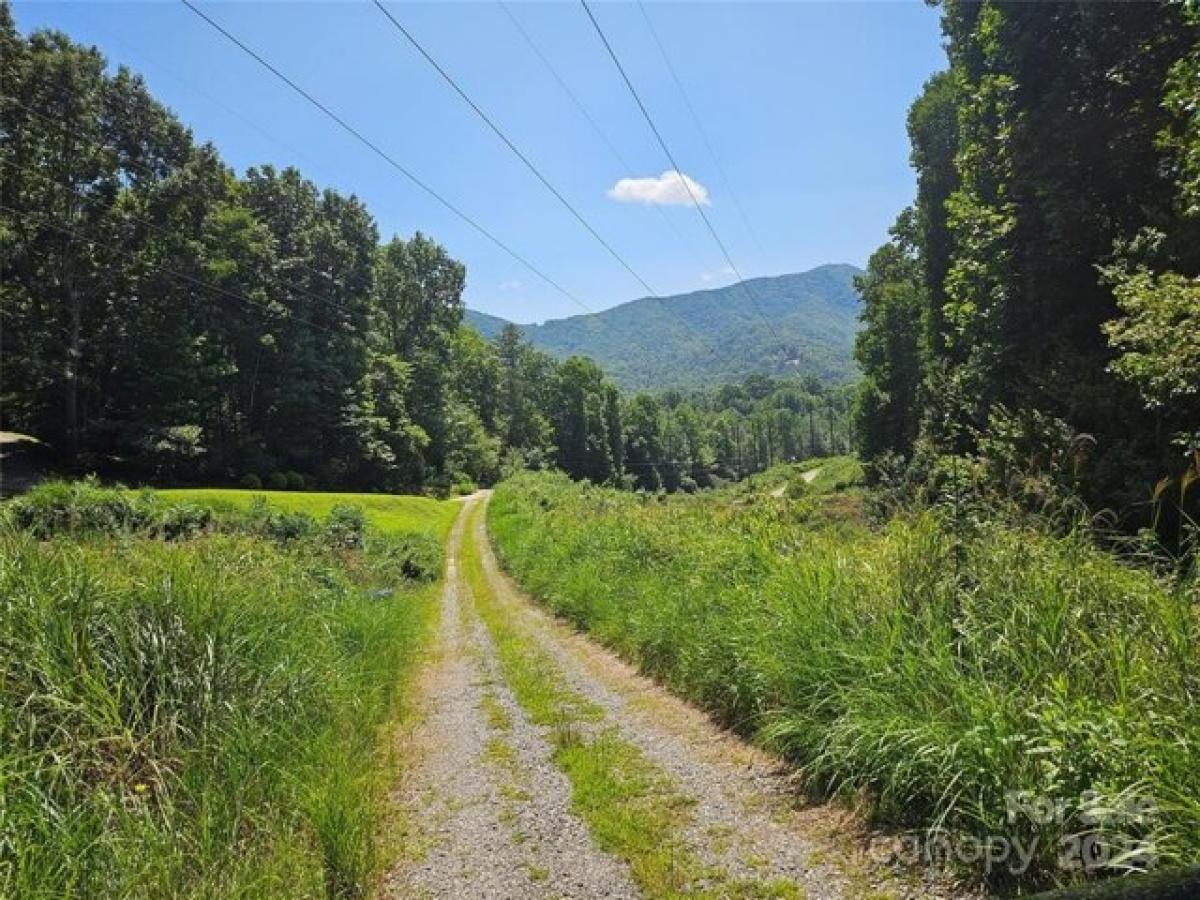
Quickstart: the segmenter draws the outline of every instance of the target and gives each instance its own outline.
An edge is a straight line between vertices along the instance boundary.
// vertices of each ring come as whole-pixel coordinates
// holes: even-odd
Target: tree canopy
[[[1200,21],[1193,5],[1169,2],[1138,4],[1036,3],[949,0],[941,5],[950,68],[931,79],[909,113],[909,129],[918,184],[914,206],[900,215],[890,244],[876,253],[860,285],[866,308],[857,353],[865,375],[858,398],[858,446],[869,461],[891,454],[978,452],[996,441],[997,422],[1020,410],[1019,444],[1043,448],[1063,435],[1087,436],[1093,444],[1079,482],[1088,500],[1124,511],[1143,501],[1158,478],[1188,464],[1177,443],[1194,444],[1200,419],[1194,371],[1197,367],[1195,337],[1200,330],[1200,206],[1196,199],[1200,176]]]

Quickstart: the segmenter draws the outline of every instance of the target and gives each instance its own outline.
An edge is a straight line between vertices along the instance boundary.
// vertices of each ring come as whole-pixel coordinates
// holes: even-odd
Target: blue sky
[[[944,65],[937,11],[916,3],[655,3],[645,9],[704,127],[719,167],[693,122],[637,4],[597,3],[592,8],[686,175],[707,193],[707,212],[745,277],[800,271],[829,261],[862,264],[915,190],[904,126],[907,106],[930,75]],[[692,206],[645,202],[676,198],[678,182],[617,184],[622,178],[659,179],[670,167],[578,3],[511,3],[508,8],[618,151],[608,149],[497,3],[388,3],[389,9],[655,290],[662,296],[730,282],[725,262]],[[645,294],[644,290],[551,196],[374,7],[366,3],[205,2],[204,10],[590,307],[598,310]],[[385,236],[422,230],[467,264],[469,306],[526,323],[583,311],[441,207],[300,99],[178,2],[16,2],[13,8],[20,29],[57,28],[143,74],[153,93],[238,170],[258,163],[294,164],[315,182],[363,197]]]

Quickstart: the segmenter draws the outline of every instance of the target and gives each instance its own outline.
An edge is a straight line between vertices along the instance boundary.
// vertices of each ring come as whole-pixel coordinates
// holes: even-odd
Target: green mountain
[[[577,354],[591,357],[624,389],[686,388],[738,380],[752,373],[813,375],[828,383],[851,380],[856,372],[851,353],[861,304],[851,281],[861,270],[851,265],[830,264],[801,273],[751,279],[739,284],[662,298],[642,298],[596,313],[519,326],[532,344],[559,358]],[[469,309],[465,320],[489,338],[499,333],[506,320]]]

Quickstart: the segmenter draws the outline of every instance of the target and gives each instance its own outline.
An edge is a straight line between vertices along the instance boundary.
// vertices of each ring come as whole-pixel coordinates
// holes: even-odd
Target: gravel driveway
[[[585,824],[571,812],[571,784],[555,765],[547,728],[531,724],[505,683],[491,637],[478,616],[458,558],[472,507],[488,501],[485,494],[467,499],[450,537],[437,651],[425,671],[422,691],[424,711],[404,753],[414,761],[396,796],[409,825],[405,843],[416,850],[392,869],[384,883],[384,896],[408,898],[527,897],[618,898],[642,897],[626,863],[596,848]],[[745,883],[790,884],[805,900],[833,900],[969,896],[938,883],[873,866],[863,851],[867,837],[850,813],[834,805],[800,806],[788,771],[776,760],[716,726],[701,713],[644,678],[612,654],[542,611],[501,571],[487,538],[482,515],[474,524],[488,586],[510,620],[553,661],[563,682],[603,710],[603,719],[659,769],[693,805],[685,840],[696,857]],[[718,886],[704,896],[725,896]]]

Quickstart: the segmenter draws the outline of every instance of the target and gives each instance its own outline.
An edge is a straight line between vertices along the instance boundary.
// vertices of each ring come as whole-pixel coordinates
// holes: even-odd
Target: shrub
[[[62,533],[84,533],[95,532],[109,534],[130,533],[151,527],[159,511],[152,492],[132,492],[122,488],[104,488],[93,478],[72,482],[45,482],[10,502],[8,515],[15,526],[43,539]]]
[[[287,490],[288,486],[287,478],[283,473],[275,471],[268,474],[265,480],[264,484],[267,489],[277,491]]]
[[[442,500],[446,499],[450,496],[453,484],[451,476],[445,473],[439,473],[426,480],[425,486],[427,491],[434,497]]]
[[[294,491],[301,491],[305,489],[306,483],[305,477],[300,473],[293,471],[288,471],[285,474],[286,489]]]
[[[319,526],[315,518],[304,512],[287,512],[279,511],[270,513],[262,523],[262,534],[267,537],[280,543],[286,543],[313,536],[319,531]]]
[[[359,549],[363,546],[367,526],[365,514],[361,507],[344,505],[332,507],[325,525],[326,539],[332,547],[343,549]]]
[[[394,581],[403,580],[424,583],[435,581],[440,575],[445,560],[441,542],[430,535],[414,534],[399,536],[373,536],[367,543],[367,550],[381,570],[389,574]]]
[[[262,482],[259,476],[253,473],[247,473],[240,478],[238,483],[241,488],[249,490],[258,490],[262,489]]]
[[[91,479],[75,482],[45,482],[5,506],[7,521],[17,529],[44,541],[61,534],[160,537],[167,540],[182,540],[213,530],[235,533],[248,533],[285,543],[316,535],[320,529],[315,519],[306,513],[274,511],[262,497],[255,497],[247,509],[242,512],[233,507],[218,509],[202,504],[166,502],[152,490],[131,491],[123,488],[104,488]]]
[[[797,500],[807,497],[811,492],[810,486],[801,473],[797,472],[790,473],[784,489],[784,494],[788,499]]]
[[[191,538],[213,527],[216,517],[211,508],[195,504],[175,504],[164,506],[157,522],[157,530],[164,539],[175,540]]]

